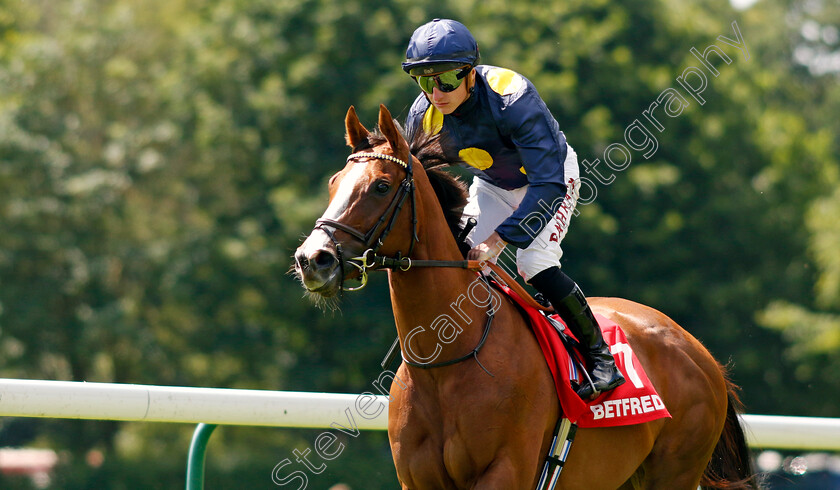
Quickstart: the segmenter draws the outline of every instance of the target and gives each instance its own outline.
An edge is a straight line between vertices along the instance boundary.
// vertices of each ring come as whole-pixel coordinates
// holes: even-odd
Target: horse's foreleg
[[[484,473],[476,480],[473,490],[531,490],[533,487],[533,481],[523,477],[523,472],[510,457],[503,455],[496,457]]]

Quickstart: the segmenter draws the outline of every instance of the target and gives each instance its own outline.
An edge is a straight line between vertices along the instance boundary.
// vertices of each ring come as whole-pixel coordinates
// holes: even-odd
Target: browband
[[[360,152],[351,154],[347,157],[347,161],[357,158],[374,158],[386,160],[391,161],[398,164],[407,169],[408,167],[407,163],[393,156],[385,154],[372,152]]]

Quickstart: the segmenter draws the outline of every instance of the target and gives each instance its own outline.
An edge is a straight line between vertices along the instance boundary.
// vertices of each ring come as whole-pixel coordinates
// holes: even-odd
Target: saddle
[[[619,325],[603,316],[595,314],[605,340],[616,359],[616,364],[628,382],[590,401],[581,399],[576,392],[581,383],[588,382],[580,355],[575,348],[578,344],[559,316],[542,307],[538,309],[532,305],[537,302],[532,298],[525,299],[510,287],[494,280],[496,288],[513,300],[528,319],[552,374],[563,413],[571,422],[583,428],[620,426],[647,422],[671,416],[646,374]]]

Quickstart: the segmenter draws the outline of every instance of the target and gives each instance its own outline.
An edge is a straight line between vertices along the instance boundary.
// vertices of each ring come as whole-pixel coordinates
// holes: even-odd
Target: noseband
[[[375,224],[365,234],[353,227],[330,218],[319,218],[314,229],[319,229],[325,232],[336,247],[340,267],[342,268],[342,289],[351,291],[363,288],[367,282],[367,271],[379,267],[388,267],[390,261],[404,270],[411,266],[410,257],[416,244],[419,240],[417,233],[418,224],[416,207],[415,186],[413,175],[411,153],[405,161],[393,156],[381,153],[371,152],[357,152],[348,156],[347,161],[364,158],[385,160],[397,163],[405,169],[406,175],[400,184],[391,202]],[[408,252],[404,257],[400,251],[394,258],[376,256],[377,252],[381,247],[393,227],[407,197],[411,197],[412,223],[412,239]],[[344,260],[342,247],[334,236],[335,230],[343,231],[361,242],[365,251],[361,256]],[[354,288],[344,288],[343,281],[343,271],[345,262],[359,269],[361,285]]]

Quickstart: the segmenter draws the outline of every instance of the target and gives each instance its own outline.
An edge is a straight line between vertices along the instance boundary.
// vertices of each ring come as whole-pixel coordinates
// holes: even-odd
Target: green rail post
[[[186,490],[203,490],[204,486],[204,471],[206,448],[210,437],[217,426],[212,424],[208,424],[200,423],[195,429],[189,450],[186,481]]]

